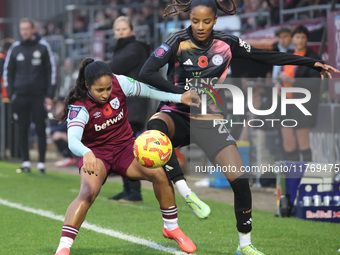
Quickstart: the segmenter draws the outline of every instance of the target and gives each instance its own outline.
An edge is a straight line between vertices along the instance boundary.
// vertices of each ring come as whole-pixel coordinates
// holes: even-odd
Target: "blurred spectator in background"
[[[122,16],[115,20],[113,25],[114,35],[117,40],[116,44],[113,50],[113,55],[110,64],[113,73],[127,76],[133,79],[137,79],[141,68],[149,55],[150,50],[147,45],[136,40],[134,32],[134,27],[131,20],[127,16]],[[129,115],[129,122],[136,138],[145,128],[147,117],[148,101],[147,99],[134,97],[135,98],[127,98],[127,104]],[[109,199],[118,200],[122,202],[142,202],[141,185],[140,181],[129,180],[123,177],[124,187],[124,191]]]
[[[120,15],[121,17],[120,11],[117,9],[107,9],[105,12],[108,17],[109,20],[116,20]]]
[[[262,4],[264,0],[244,0],[244,7],[245,5],[244,13],[253,13],[258,12],[261,8]],[[246,23],[242,25],[244,29],[253,28],[257,27],[256,26],[256,19],[258,19],[254,17],[250,17],[246,19]]]
[[[266,0],[269,9],[270,15],[271,25],[279,24],[280,22],[280,0]]]
[[[95,21],[94,19],[93,29],[96,30],[103,30],[110,29],[110,22],[108,18],[106,16],[104,11],[97,11],[95,15]]]
[[[81,15],[77,15],[74,20],[73,29],[73,31],[74,33],[87,32],[88,30],[86,22],[86,18],[85,17]]]
[[[57,120],[52,118],[51,123],[51,128],[50,137],[55,144],[59,151],[63,157],[63,159],[59,161],[55,162],[55,166],[59,167],[63,167],[73,165],[77,165],[78,161],[77,159],[68,148],[67,131],[67,122],[65,121],[59,124]],[[64,109],[64,105],[63,98],[58,98],[58,99],[55,104],[54,116],[58,116]]]
[[[47,32],[46,29],[45,25],[43,21],[35,21],[35,27],[36,31],[41,37],[45,36]]]
[[[39,156],[37,168],[39,169],[39,173],[45,173],[46,133],[46,111],[51,111],[52,109],[56,77],[56,69],[53,55],[50,46],[46,41],[42,40],[36,30],[34,21],[30,19],[24,18],[19,21],[19,28],[22,39],[12,45],[8,52],[5,63],[4,70],[4,78],[7,89],[8,96],[12,101],[13,118],[18,122],[19,132],[20,152],[23,162],[21,166],[21,171],[30,172],[31,163],[29,157],[29,149],[28,136],[31,120],[35,123],[35,130],[38,137],[38,148]]]
[[[283,72],[278,76],[281,82],[283,87],[294,87],[305,88],[311,92],[311,99],[303,105],[311,114],[311,116],[307,116],[297,109],[295,105],[287,104],[287,114],[284,119],[295,119],[298,123],[296,127],[282,127],[281,131],[285,156],[285,160],[294,161],[312,161],[312,154],[309,141],[310,129],[316,125],[317,113],[320,89],[320,76],[319,72],[306,66],[296,66],[288,65],[283,67]],[[307,47],[309,32],[307,28],[299,24],[292,32],[292,41],[295,48],[294,53],[295,55],[304,56],[316,59],[320,59],[318,55],[311,48]],[[287,98],[298,98],[302,95],[298,93],[288,93]]]
[[[63,78],[61,86],[60,86],[58,95],[61,97],[66,97],[73,86],[75,86],[78,73],[77,72],[77,68],[75,67],[74,60],[73,60],[70,58],[66,58],[64,62],[63,70],[62,75]]]
[[[154,32],[155,34],[154,27],[155,23],[154,16],[154,8],[158,8],[159,4],[158,1],[154,2],[152,0],[148,0],[143,3],[149,6],[144,6],[142,9],[142,18],[141,25],[146,25],[148,26],[150,30],[150,34],[151,38],[154,38]],[[157,21],[158,22],[160,21],[160,17],[158,14]]]
[[[273,50],[276,51],[282,52],[286,52],[289,50],[294,50],[294,46],[292,42],[291,33],[291,29],[287,27],[281,27],[283,28],[279,28],[275,33],[275,36],[278,37],[278,42],[273,45]],[[282,71],[283,70],[283,66],[273,66],[272,77],[273,82],[276,82],[277,78],[278,80],[279,75]]]
[[[14,39],[10,38],[6,38],[0,41],[1,52],[0,50],[0,77],[1,91],[0,91],[2,99],[3,98],[8,98],[7,91],[4,85],[4,83],[2,77],[4,65],[7,53],[9,49],[14,42]]]
[[[129,6],[122,9],[122,14],[130,19],[133,25],[134,24],[139,25],[143,19],[143,18],[141,14],[141,10],[140,9],[138,10],[129,5]]]

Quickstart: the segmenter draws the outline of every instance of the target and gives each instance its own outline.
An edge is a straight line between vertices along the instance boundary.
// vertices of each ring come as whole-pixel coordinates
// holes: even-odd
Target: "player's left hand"
[[[82,168],[85,174],[86,173],[90,175],[93,174],[98,175],[98,171],[97,160],[93,152],[91,151],[89,152],[87,152],[83,157],[83,166]]]
[[[321,62],[316,62],[314,65],[314,67],[318,67],[322,68],[321,75],[322,80],[324,77],[324,73],[326,73],[330,79],[331,77],[332,79],[332,76],[330,72],[331,71],[335,72],[336,73],[340,73],[340,71],[335,68],[331,66],[326,64],[322,64]]]

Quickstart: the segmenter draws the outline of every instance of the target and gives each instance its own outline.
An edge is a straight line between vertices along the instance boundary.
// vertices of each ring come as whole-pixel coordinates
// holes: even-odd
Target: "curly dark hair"
[[[206,6],[212,8],[215,13],[217,12],[217,8],[223,12],[229,15],[234,15],[236,12],[236,5],[234,1],[235,0],[186,0],[188,1],[182,0],[173,0],[173,3],[169,5],[165,8],[163,17],[168,17],[175,16],[181,13],[186,12],[190,10],[194,7],[201,5]]]

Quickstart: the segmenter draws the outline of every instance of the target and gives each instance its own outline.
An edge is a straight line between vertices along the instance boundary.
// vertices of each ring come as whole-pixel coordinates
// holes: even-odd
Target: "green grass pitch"
[[[70,202],[77,196],[80,184],[80,177],[47,171],[47,175],[39,175],[34,168],[30,174],[24,173],[18,174],[14,171],[19,166],[0,161],[0,255],[28,255],[53,254],[58,245],[63,224],[61,220],[51,218],[5,205],[3,201],[30,208],[52,212],[55,215],[63,216]],[[340,246],[340,224],[315,222],[292,218],[275,218],[272,213],[254,210],[253,215],[252,243],[260,250],[268,255],[301,255],[336,254]],[[117,183],[107,182],[87,215],[86,222],[102,228],[118,231],[130,236],[139,237],[165,247],[180,251],[176,243],[163,237],[161,232],[162,228],[162,221],[159,206],[151,190],[143,190],[144,204],[122,204],[106,199],[121,190],[121,185]],[[238,236],[235,225],[236,223],[232,206],[211,201],[205,201],[212,207],[212,215],[208,220],[202,221],[198,220],[179,196],[176,197],[179,214],[179,224],[181,228],[195,243],[197,247],[197,254],[235,254],[238,241]],[[153,249],[147,246],[120,239],[87,229],[81,228],[71,250],[72,255],[96,254],[100,255],[113,254],[170,254],[167,252]]]

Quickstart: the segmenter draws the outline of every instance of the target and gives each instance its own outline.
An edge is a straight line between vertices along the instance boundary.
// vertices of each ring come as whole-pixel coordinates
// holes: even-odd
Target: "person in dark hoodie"
[[[149,46],[146,44],[136,40],[134,31],[134,27],[130,18],[126,16],[120,16],[115,21],[113,25],[114,35],[117,40],[113,50],[113,55],[109,64],[113,73],[127,76],[133,79],[137,79],[140,71],[149,54]],[[129,115],[129,122],[132,128],[134,137],[137,137],[145,128],[147,117],[147,111],[149,103],[149,100],[145,98],[135,98],[127,98],[127,104]],[[120,193],[110,198],[110,199],[117,200],[121,202],[142,202],[141,188],[141,184],[139,180],[129,180],[125,178],[122,178],[124,183],[124,190]]]
[[[56,68],[53,54],[49,45],[46,41],[42,40],[36,32],[34,21],[27,18],[22,18],[19,23],[19,28],[22,39],[14,43],[9,50],[5,61],[4,70],[4,84],[7,89],[8,96],[12,103],[13,117],[17,122],[19,127],[19,132],[20,152],[23,162],[20,169],[24,172],[30,172],[31,164],[29,157],[29,139],[28,135],[31,121],[35,122],[35,130],[38,137],[38,149],[39,155],[37,168],[41,174],[45,173],[46,133],[46,127],[45,120],[47,116],[47,112],[52,110],[54,92],[56,77]]]

